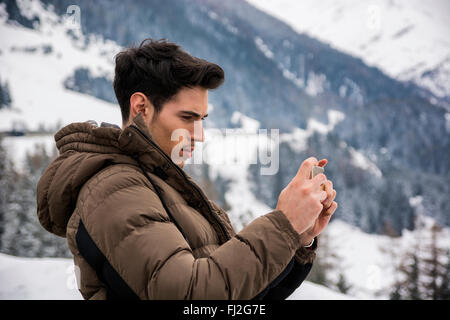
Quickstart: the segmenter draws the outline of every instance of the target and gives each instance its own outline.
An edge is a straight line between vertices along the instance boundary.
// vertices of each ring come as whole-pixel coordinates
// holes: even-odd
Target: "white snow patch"
[[[352,146],[351,148],[350,146],[349,151],[351,155],[351,163],[356,166],[365,170],[369,171],[377,177],[380,178],[382,177],[382,173],[380,169],[369,159],[365,156],[359,151],[355,150]]]
[[[299,288],[298,288],[285,300],[357,300],[353,297],[352,296],[336,292],[324,286],[314,283],[308,281],[304,281]]]
[[[74,271],[74,264],[72,259],[58,258],[28,258],[12,256],[0,253],[0,300],[7,300],[79,300],[83,298],[78,290],[77,283]]]
[[[326,76],[323,74],[316,74],[312,72],[311,71],[308,75],[308,77],[307,84],[305,90],[308,95],[312,96],[316,96],[324,91],[326,84]]]
[[[304,80],[300,78],[296,77],[296,75],[287,69],[281,66],[279,66],[282,71],[283,76],[287,79],[291,81],[299,88],[304,88]]]
[[[0,253],[0,283],[2,284],[0,288],[0,300],[79,300],[83,299],[77,287],[77,283],[74,268],[73,260],[64,258],[28,258],[12,256]],[[320,285],[305,281],[301,285],[287,300],[336,300],[353,299],[352,297],[338,293]]]
[[[49,120],[59,122],[63,125],[73,122],[82,122],[90,119],[115,123],[121,123],[120,109],[116,105],[79,93],[64,88],[63,83],[66,78],[72,75],[77,68],[84,67],[89,69],[94,76],[112,77],[114,65],[114,54],[119,52],[121,48],[111,41],[105,41],[97,36],[90,36],[90,44],[85,48],[83,44],[84,38],[81,34],[79,40],[73,40],[66,33],[70,28],[59,20],[62,20],[54,13],[43,9],[40,1],[23,1],[23,5],[29,7],[29,14],[39,16],[41,23],[38,29],[33,30],[17,25],[6,24],[4,11],[0,25],[0,36],[2,40],[2,53],[0,57],[0,74],[3,80],[8,80],[12,101],[12,108],[0,110],[0,130],[10,130],[13,122],[23,122],[28,129],[35,130],[42,124],[49,124]],[[45,54],[41,49],[31,52],[26,48],[41,48],[48,45],[52,50]]]
[[[24,168],[24,163],[27,152],[33,152],[37,146],[42,146],[48,155],[52,155],[54,151],[57,152],[54,137],[53,135],[33,135],[31,136],[25,136],[13,137],[9,136],[3,138],[2,143],[6,150],[8,155],[13,162],[16,168],[20,170]]]
[[[329,126],[331,127],[330,131],[331,130],[336,126],[336,124],[344,120],[345,119],[345,115],[343,112],[336,110],[330,109],[328,112]]]
[[[426,242],[426,236],[418,230],[411,231],[407,230],[403,230],[400,237],[394,238],[384,235],[368,234],[353,226],[339,219],[334,219],[328,226],[325,232],[327,232],[329,237],[329,243],[332,244],[336,254],[341,258],[340,262],[342,271],[347,281],[352,287],[348,293],[346,293],[359,299],[389,299],[389,293],[393,289],[392,285],[398,276],[394,269],[395,265],[399,261],[393,261],[393,258],[385,249],[392,249],[395,260],[400,259],[403,254],[412,248],[417,248],[416,252],[423,251],[417,244]],[[450,248],[450,232],[449,228],[444,228],[439,241],[438,245],[443,248]],[[328,276],[335,281],[338,279],[338,270],[333,270]],[[429,227],[434,221],[431,217],[422,217],[425,224]]]
[[[445,121],[446,132],[450,132],[450,114],[448,111],[445,115],[445,117],[446,123]]]
[[[223,178],[230,180],[229,188],[225,195],[225,199],[232,208],[227,212],[234,217],[242,217],[246,219],[243,223],[249,222],[259,216],[267,213],[273,210],[255,197],[250,190],[250,183],[247,178],[248,174],[248,169],[250,164],[260,162],[258,155],[258,149],[263,145],[267,145],[267,140],[271,137],[259,137],[254,132],[250,133],[242,128],[238,129],[220,131],[217,129],[209,129],[205,130],[205,141],[200,148],[195,149],[193,159],[196,155],[196,152],[202,152],[203,158],[210,166],[210,173],[211,179],[215,179],[219,175]],[[245,225],[235,225],[235,228],[240,229]],[[268,146],[273,147],[273,143]]]
[[[251,133],[256,133],[258,129],[260,126],[260,122],[243,114],[243,113],[236,111],[234,111],[230,121],[234,124],[240,125],[241,128],[245,131]]]
[[[446,0],[423,1],[419,0],[401,1],[384,0],[374,1],[342,0],[304,0],[300,1],[286,0],[248,0],[252,5],[284,21],[299,33],[305,33],[351,55],[361,58],[366,64],[378,67],[390,76],[403,80],[414,80],[420,85],[424,85],[440,96],[450,94],[448,56],[450,49],[448,15],[450,11],[450,2]],[[437,72],[435,78],[420,77],[425,71],[437,69],[443,69]]]
[[[254,41],[260,51],[263,52],[266,57],[270,59],[273,59],[274,55],[272,51],[271,51],[260,37],[256,37]]]
[[[345,118],[345,114],[338,110],[330,109],[327,114],[328,116],[328,124],[322,123],[313,118],[309,118],[307,125],[307,129],[295,128],[291,133],[281,134],[280,137],[280,142],[289,142],[291,148],[298,153],[306,149],[307,145],[307,139],[315,132],[325,135],[333,130],[337,123],[341,121]]]

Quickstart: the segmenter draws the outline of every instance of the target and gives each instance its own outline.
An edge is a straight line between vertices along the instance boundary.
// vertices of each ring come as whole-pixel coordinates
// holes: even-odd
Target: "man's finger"
[[[324,208],[328,208],[332,203],[335,198],[336,194],[336,191],[329,186],[329,184],[326,184],[326,187],[327,197],[323,203],[324,207]]]
[[[327,192],[327,198],[330,198],[332,196],[333,190],[333,186],[332,181],[328,180],[327,180],[323,183],[322,188],[323,190]]]
[[[311,157],[307,159],[301,164],[301,165],[297,173],[296,178],[303,180],[309,179],[310,177],[311,171],[313,166],[316,165],[317,165],[318,161],[315,157]]]
[[[336,210],[338,206],[337,202],[333,201],[333,202],[329,208],[325,210],[326,211],[322,214],[325,216],[331,216]]]
[[[327,198],[327,193],[324,191],[320,191],[316,193],[315,192],[316,197],[322,202],[323,201]]]
[[[329,161],[326,159],[321,159],[318,164],[318,166],[324,167],[327,163]]]
[[[326,183],[327,179],[325,175],[326,174],[321,173],[317,175],[312,179],[313,187],[316,188],[314,189],[319,188],[322,190],[326,190],[320,187],[321,185]]]

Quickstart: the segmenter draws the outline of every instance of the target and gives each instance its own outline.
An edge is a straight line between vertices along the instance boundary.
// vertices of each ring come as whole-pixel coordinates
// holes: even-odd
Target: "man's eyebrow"
[[[197,113],[192,111],[183,110],[178,113],[182,113],[190,115],[196,118],[201,118],[201,115]],[[205,114],[203,118],[206,118],[208,115],[209,114]]]

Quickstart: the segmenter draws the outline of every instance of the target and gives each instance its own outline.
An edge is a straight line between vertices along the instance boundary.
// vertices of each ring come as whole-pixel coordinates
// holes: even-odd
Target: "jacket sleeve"
[[[311,269],[315,258],[315,251],[317,247],[317,236],[311,248],[299,248],[294,257],[288,265],[278,277],[266,288],[253,299],[257,300],[283,300],[289,297],[302,283],[305,280]]]
[[[296,254],[301,244],[300,235],[295,231],[283,212],[276,210],[257,218],[232,238],[212,252],[209,257],[195,259],[190,247],[174,223],[170,221],[160,200],[154,191],[145,184],[140,185],[133,181],[118,181],[108,178],[91,191],[81,205],[82,211],[80,215],[89,234],[116,271],[137,295],[142,299],[252,299],[272,282],[286,267]],[[96,195],[96,189],[101,188],[101,196]]]

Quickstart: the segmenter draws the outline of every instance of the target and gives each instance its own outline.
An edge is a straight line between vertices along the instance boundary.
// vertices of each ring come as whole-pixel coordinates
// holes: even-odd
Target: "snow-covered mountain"
[[[7,16],[5,4],[0,2],[0,34],[1,42],[0,65],[0,78],[8,82],[10,93],[13,99],[11,108],[5,108],[1,110],[0,123],[0,131],[26,128],[33,131],[40,128],[52,129],[71,122],[84,121],[91,119],[102,119],[107,122],[120,123],[121,119],[116,105],[65,88],[64,82],[78,68],[88,68],[93,74],[113,78],[113,54],[117,53],[120,47],[112,42],[103,40],[94,36],[90,38],[91,45],[85,47],[82,43],[86,40],[81,32],[77,41],[67,33],[76,30],[64,18],[44,9],[39,1],[24,1],[24,14],[30,17],[39,16],[42,21],[38,29],[30,29],[6,23]]]
[[[304,33],[330,44],[337,49],[361,58],[366,64],[378,67],[388,74],[395,78],[407,81],[411,80],[421,86],[428,88],[438,97],[450,97],[450,2],[446,0],[433,0],[429,1],[413,0],[389,0],[369,1],[347,0],[303,0],[299,1],[291,0],[247,0],[252,5],[286,22],[299,32]]]
[[[280,128],[280,174],[264,180],[259,173],[261,168],[244,163],[231,165],[212,163],[208,169],[208,178],[220,186],[217,179],[227,180],[220,194],[230,207],[228,212],[237,231],[254,218],[269,211],[280,190],[292,177],[303,159],[310,155],[327,157],[331,160],[326,169],[337,188],[339,207],[334,221],[329,226],[329,237],[340,257],[341,268],[329,274],[334,281],[342,271],[353,288],[350,295],[359,298],[386,298],[386,289],[392,284],[394,274],[380,248],[391,242],[386,236],[364,233],[356,224],[374,232],[380,232],[384,222],[395,221],[400,228],[409,225],[419,197],[427,214],[448,222],[448,168],[445,164],[449,150],[446,144],[450,130],[450,112],[430,111],[432,105],[422,104],[413,88],[406,88],[375,70],[312,39],[296,38],[276,22],[248,14],[248,20],[241,20],[227,11],[221,13],[218,1],[212,1],[218,8],[204,6],[208,1],[198,0],[188,7],[180,1],[183,10],[172,11],[171,4],[159,6],[153,10],[163,10],[147,21],[150,25],[135,37],[142,37],[165,30],[176,42],[181,33],[191,50],[211,55],[227,70],[228,79],[210,107],[212,124],[205,132],[209,151],[217,155],[222,145],[214,138],[212,128],[228,124],[254,134],[258,128]],[[5,3],[0,3],[0,85],[6,83],[12,99],[11,106],[0,110],[0,131],[24,127],[34,131],[43,128],[53,131],[70,122],[93,120],[120,124],[121,118],[117,104],[100,99],[91,80],[112,81],[113,56],[129,38],[119,38],[134,32],[116,32],[113,15],[121,10],[105,12],[105,20],[88,19],[90,30],[74,28],[69,17],[59,15],[39,1],[20,0],[14,8],[15,1],[6,1],[10,6],[7,13]],[[387,20],[379,26],[383,33],[378,40],[368,35],[355,26],[350,34],[361,34],[353,40],[366,51],[352,52],[345,42],[341,47],[318,34],[326,29],[335,40],[354,19],[346,15],[355,7],[354,16],[388,8],[389,2],[377,2],[378,9],[371,9],[355,2],[332,2],[332,14],[319,2],[297,1],[304,21],[311,21],[309,34],[329,42],[335,47],[354,55],[367,54],[369,64],[380,66],[385,72],[401,79],[411,60],[418,69],[411,71],[411,79],[427,72],[430,77],[445,78],[440,63],[449,65],[443,54],[447,39],[422,36],[419,25],[402,31],[401,20],[391,35]],[[39,273],[58,265],[55,278],[49,279],[63,286],[70,275],[70,260],[12,259],[0,256],[0,283],[11,283],[0,296],[36,297],[42,285],[27,278],[27,269],[8,277],[20,265],[33,264]],[[9,154],[20,167],[25,152],[36,143],[43,143],[49,152],[54,145],[52,135],[8,137],[3,140]],[[331,299],[346,298],[308,282],[293,297],[309,299]],[[394,241],[402,251],[414,245],[416,233],[405,230],[402,237]],[[257,151],[257,140],[251,135],[246,146],[235,149],[237,159]],[[185,22],[182,32],[177,24],[166,22],[163,15],[187,11],[189,19],[180,14],[176,20]],[[404,38],[406,47],[413,50],[383,55],[383,46],[395,49]],[[62,298],[78,298],[76,290],[68,292],[61,288],[54,291]],[[88,1],[80,4],[83,16],[94,10]],[[77,70],[88,70],[88,78],[76,78]],[[426,21],[426,14],[419,10],[417,21]],[[319,27],[316,31],[312,17],[321,17]],[[223,138],[222,143],[233,143],[233,136]],[[444,246],[450,246],[450,237],[443,237]],[[336,18],[336,29],[327,27]],[[227,1],[223,3],[235,5],[241,1]],[[432,90],[435,83],[447,84],[440,80],[429,85]],[[322,14],[311,14],[312,7]],[[129,3],[124,3],[127,9],[134,9]],[[344,6],[340,12],[334,3]],[[405,97],[413,96],[412,102],[406,101]],[[430,50],[437,53],[432,57],[428,55]],[[374,44],[364,46],[371,38]],[[405,8],[405,17],[412,16]],[[105,30],[105,38],[98,30]],[[267,3],[259,0],[255,5]],[[421,68],[420,59],[426,62]]]

